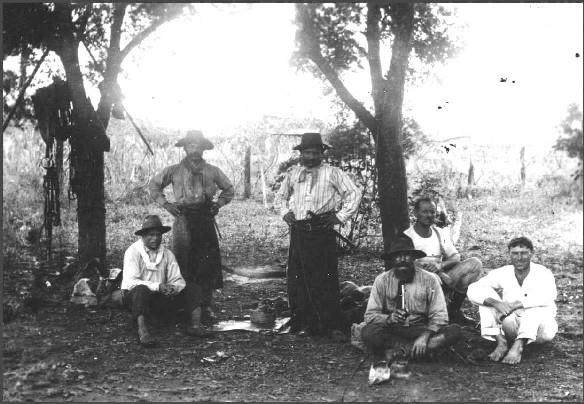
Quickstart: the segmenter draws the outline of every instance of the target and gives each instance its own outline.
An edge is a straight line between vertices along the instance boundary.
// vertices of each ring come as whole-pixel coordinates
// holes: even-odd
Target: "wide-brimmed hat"
[[[413,242],[411,238],[405,235],[401,235],[399,238],[395,239],[391,245],[389,252],[384,252],[381,256],[382,260],[383,259],[389,260],[397,254],[406,252],[412,254],[415,259],[426,257],[426,253],[420,250],[415,249]]]
[[[314,133],[310,132],[302,134],[301,143],[293,148],[293,150],[303,150],[307,148],[314,147],[321,147],[323,151],[332,147],[322,142],[320,133]]]
[[[200,130],[189,130],[186,135],[175,144],[175,147],[182,147],[188,144],[198,143],[201,144],[204,150],[210,150],[214,148],[213,143],[206,138]]]
[[[157,229],[164,233],[168,232],[172,227],[162,225],[161,219],[156,215],[147,215],[143,223],[142,228],[136,231],[134,235],[141,236],[149,230],[153,229]]]

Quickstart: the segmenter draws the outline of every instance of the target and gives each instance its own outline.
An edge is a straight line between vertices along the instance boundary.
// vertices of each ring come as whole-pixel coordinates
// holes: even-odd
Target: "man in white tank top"
[[[475,323],[463,315],[460,309],[465,298],[468,286],[482,277],[484,273],[481,262],[478,258],[474,257],[462,261],[459,253],[449,237],[445,235],[443,231],[435,226],[436,214],[436,203],[429,197],[421,197],[414,203],[414,212],[417,222],[403,233],[411,238],[416,249],[424,251],[427,256],[416,261],[416,265],[439,276],[445,286],[446,291],[451,295],[448,310],[450,322],[454,322],[464,325],[470,325]]]

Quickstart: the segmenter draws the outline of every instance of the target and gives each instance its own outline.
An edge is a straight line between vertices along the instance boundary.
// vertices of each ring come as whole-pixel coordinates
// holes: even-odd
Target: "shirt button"
[[[527,294],[524,294],[525,297],[527,297]]]

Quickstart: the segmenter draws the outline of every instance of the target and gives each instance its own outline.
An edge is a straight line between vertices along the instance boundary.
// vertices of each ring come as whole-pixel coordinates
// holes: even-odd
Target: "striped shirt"
[[[414,277],[411,283],[404,284],[404,309],[411,314],[406,318],[410,325],[425,325],[430,331],[437,332],[449,322],[447,307],[443,292],[437,277],[433,274],[416,267]],[[366,323],[386,323],[392,312],[396,310],[397,306],[399,279],[394,275],[395,270],[391,269],[377,276],[373,284],[364,317]]]
[[[345,172],[340,169],[324,163],[317,167],[309,168],[302,166],[294,166],[289,169],[276,196],[275,205],[280,207],[282,217],[290,211],[295,215],[296,220],[303,220],[308,218],[307,212],[311,211],[315,214],[321,214],[329,212],[336,212],[337,219],[344,223],[357,212],[361,197],[359,189]]]

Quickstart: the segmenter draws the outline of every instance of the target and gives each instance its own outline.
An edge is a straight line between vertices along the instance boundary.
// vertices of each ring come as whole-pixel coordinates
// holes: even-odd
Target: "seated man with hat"
[[[175,144],[176,147],[183,147],[187,156],[177,164],[165,168],[151,179],[149,189],[152,198],[161,206],[174,216],[172,250],[176,257],[183,277],[188,285],[192,284],[200,298],[196,302],[200,302],[191,313],[191,327],[186,331],[198,334],[201,324],[210,325],[216,320],[211,308],[213,301],[213,290],[222,288],[223,284],[220,253],[215,218],[220,208],[229,203],[234,195],[234,187],[228,178],[221,169],[206,162],[203,158],[203,151],[213,149],[213,144],[199,130],[192,130]],[[172,184],[175,203],[168,202],[163,191],[167,186]]]
[[[300,145],[293,148],[300,151],[301,165],[292,167],[288,171],[277,194],[275,205],[279,206],[284,220],[290,227],[290,241],[287,274],[287,284],[289,303],[292,315],[290,322],[290,331],[302,335],[326,335],[336,338],[343,338],[342,331],[348,331],[349,326],[342,316],[339,303],[338,262],[334,226],[345,223],[357,211],[360,201],[360,191],[347,174],[340,169],[323,163],[324,151],[331,147],[323,143],[319,133],[303,133]]]
[[[197,304],[197,296],[192,287],[185,287],[185,281],[181,275],[178,264],[173,253],[161,245],[162,239],[162,234],[169,231],[170,227],[162,225],[160,218],[156,215],[147,215],[141,229],[134,233],[141,238],[131,245],[125,252],[121,287],[122,293],[122,301],[125,307],[131,310],[134,323],[137,327],[139,342],[146,346],[153,346],[156,342],[150,333],[147,324],[148,318],[155,312],[166,315],[177,310],[182,303],[189,314]]]
[[[448,311],[441,286],[436,276],[415,266],[414,260],[425,256],[425,252],[415,249],[411,239],[403,235],[392,243],[389,253],[382,254],[390,269],[376,277],[370,295],[365,315],[366,324],[361,331],[362,341],[377,361],[385,359],[389,361],[395,356],[397,348],[402,342],[406,342],[406,353],[415,358],[420,357],[431,351],[454,344],[461,336],[460,325],[448,325]],[[413,346],[409,345],[413,340]]]

